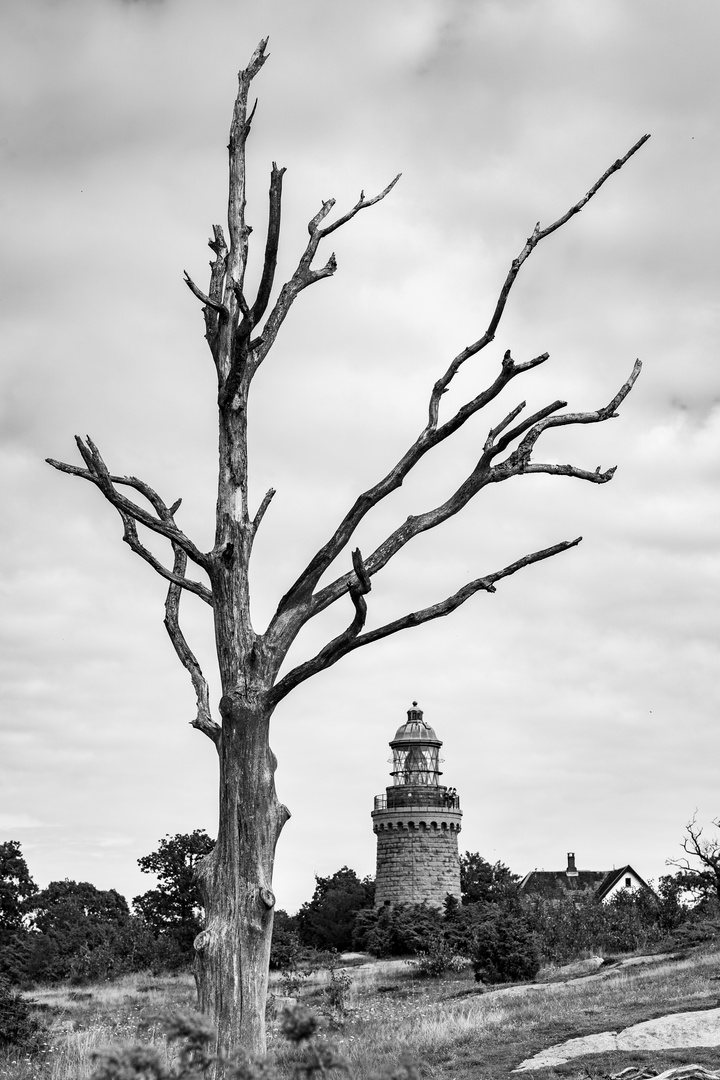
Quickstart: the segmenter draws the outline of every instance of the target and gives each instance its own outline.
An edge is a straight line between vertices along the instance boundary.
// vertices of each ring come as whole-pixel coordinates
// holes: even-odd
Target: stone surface
[[[689,1047],[709,1047],[720,1046],[720,1008],[673,1014],[631,1026],[619,1032],[610,1031],[570,1040],[562,1044],[557,1044],[522,1062],[513,1072],[519,1072],[551,1067],[561,1064],[575,1057],[614,1050],[623,1051],[639,1049],[667,1049]]]
[[[408,808],[404,810],[382,810],[373,812],[373,827],[377,837],[377,858],[375,904],[380,907],[387,903],[420,903],[424,901],[431,906],[442,907],[448,894],[461,898],[458,841],[461,816],[459,812],[447,809]]]

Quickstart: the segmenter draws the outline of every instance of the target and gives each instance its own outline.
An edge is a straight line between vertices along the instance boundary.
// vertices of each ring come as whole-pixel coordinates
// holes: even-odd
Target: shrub
[[[280,909],[275,911],[270,958],[270,970],[291,970],[296,967],[302,951],[300,939],[297,927],[297,917],[288,915],[284,910]]]
[[[536,934],[543,954],[548,960],[559,962],[571,960],[588,953],[627,952],[657,944],[687,918],[687,913],[680,907],[676,893],[666,887],[663,893],[662,888],[659,897],[649,890],[631,892],[623,890],[606,903],[600,903],[591,895],[576,899],[550,900],[542,898],[530,898],[524,902],[523,909],[529,922]]]
[[[16,1046],[35,1050],[41,1029],[39,1024],[32,1014],[32,1005],[17,992],[12,989],[8,979],[0,977],[0,1047]]]
[[[484,920],[476,926],[474,946],[471,959],[476,981],[491,983],[521,981],[534,978],[539,970],[541,959],[536,937],[522,912],[505,909],[489,912]]]
[[[417,959],[409,962],[417,971],[419,975],[432,978],[440,977],[448,971],[459,972],[468,966],[471,962],[468,958],[458,954],[444,939],[435,939],[430,945],[429,950],[418,953]]]
[[[352,984],[352,978],[346,970],[337,967],[333,964],[329,969],[330,979],[323,992],[325,1000],[327,1012],[333,1020],[341,1020],[347,1013],[347,996]]]
[[[425,904],[386,904],[381,909],[361,911],[356,915],[353,942],[355,947],[369,952],[378,957],[416,955],[421,952],[427,952],[434,941],[442,937],[443,921],[441,913]]]

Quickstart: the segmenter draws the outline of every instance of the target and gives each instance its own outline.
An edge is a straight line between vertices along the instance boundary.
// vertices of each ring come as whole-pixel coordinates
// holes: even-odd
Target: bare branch
[[[535,413],[499,439],[496,444],[486,442],[483,452],[475,467],[449,498],[439,505],[418,515],[411,515],[380,544],[364,563],[370,578],[380,570],[413,538],[440,525],[459,512],[484,487],[525,473],[546,472],[571,476],[594,483],[605,483],[611,479],[615,470],[589,472],[569,465],[532,465],[530,458],[534,446],[543,431],[549,427],[601,422],[613,416],[618,405],[629,392],[640,371],[640,362],[636,361],[632,373],[608,405],[592,412],[551,415],[565,403],[557,401]],[[302,621],[307,621],[340,598],[350,587],[351,576],[343,575],[318,591],[310,600],[306,597]],[[511,439],[519,437],[530,427],[519,446],[502,462],[493,465],[493,460]],[[516,408],[498,425],[501,429],[519,414]],[[306,583],[314,578],[306,572]]]
[[[267,58],[266,53],[267,39],[263,39],[256,48],[247,67],[238,73],[238,90],[234,106],[228,145],[229,163],[228,224],[230,239],[230,249],[227,268],[229,282],[242,291],[247,260],[248,231],[245,220],[246,186],[245,148],[255,110],[255,106],[248,117],[247,108],[248,91],[253,78],[257,75]]]
[[[209,569],[210,558],[201,552],[177,526],[170,515],[166,515],[167,508],[159,495],[148,484],[133,477],[111,475],[108,470],[97,448],[90,438],[86,436],[86,444],[77,436],[75,441],[86,465],[85,469],[48,458],[46,462],[59,471],[85,479],[96,485],[105,497],[119,512],[179,545],[195,563],[205,570]],[[151,504],[156,512],[155,516],[119,492],[116,485],[128,486],[140,492]]]
[[[307,600],[320,578],[350,539],[363,517],[389,494],[400,486],[407,475],[428,451],[457,430],[473,415],[495,398],[512,378],[545,362],[549,354],[544,353],[523,364],[515,364],[508,350],[504,355],[500,373],[491,386],[463,406],[445,423],[438,426],[439,402],[455,373],[472,352],[465,349],[453,362],[443,378],[435,384],[431,397],[428,423],[409,450],[380,482],[359,496],[334,533],[311,561],[281,600],[271,630],[277,625],[284,624],[287,612],[301,600]],[[632,387],[640,371],[640,362],[636,361],[633,371],[611,403],[602,410],[584,414],[567,414],[562,417],[542,420],[564,404],[557,402],[531,417],[499,441],[495,454],[506,448],[511,440],[537,421],[537,426],[530,428],[524,459],[526,466],[533,445],[545,427],[598,422],[611,417]],[[583,206],[609,175],[620,167],[617,162],[580,202]],[[524,456],[519,455],[513,472],[506,468],[507,475],[516,475]],[[513,411],[502,424],[501,428],[514,420],[520,411]],[[620,165],[646,141],[647,135],[621,161]],[[586,474],[580,472],[573,474],[586,479]]]
[[[520,412],[525,407],[525,403],[508,415],[497,428],[490,431],[484,448],[495,455],[505,449],[513,441],[535,424],[556,412],[557,410],[566,406],[567,402],[559,399],[528,417],[505,434],[495,443],[494,439]]]
[[[222,303],[212,299],[204,293],[198,287],[192,280],[186,271],[183,271],[185,283],[193,294],[207,307],[215,311],[226,318],[230,316],[226,307]]]
[[[175,580],[170,586],[165,603],[165,614],[164,625],[179,659],[190,675],[196,695],[197,705],[197,714],[191,724],[208,737],[218,746],[222,728],[212,720],[209,702],[209,688],[198,661],[188,644],[179,624],[179,608],[181,593],[180,580],[184,579],[188,558],[183,550],[174,545],[174,565],[173,572]]]
[[[277,334],[297,296],[308,286],[334,274],[337,268],[335,253],[331,255],[324,267],[318,270],[311,267],[321,240],[351,220],[362,210],[374,205],[386,197],[401,177],[399,173],[382,192],[372,198],[366,198],[363,192],[353,208],[330,225],[320,227],[335,205],[335,199],[324,200],[320,209],[308,223],[309,240],[293,275],[284,285],[259,337],[254,343],[255,368],[262,362],[276,338]]]
[[[499,294],[491,319],[484,333],[478,340],[461,351],[453,360],[445,373],[434,386],[429,405],[429,422],[431,426],[437,425],[441,397],[446,391],[460,368],[467,360],[482,350],[493,340],[504,311],[510,293],[521,267],[541,241],[554,232],[580,211],[598,191],[608,178],[622,167],[640,148],[651,137],[648,133],[637,141],[624,157],[615,161],[581,199],[551,225],[541,230],[539,222],[519,254],[512,262]]]
[[[377,195],[368,199],[362,191],[357,202],[353,208],[340,218],[320,231],[320,237],[323,238],[344,225],[357,215],[360,211],[378,203],[386,197],[398,182],[402,174],[398,173],[392,181]]]
[[[375,485],[359,496],[326,544],[321,548],[281,600],[275,617],[278,625],[284,623],[286,613],[299,602],[308,599],[322,575],[349,541],[355,530],[366,514],[391,493],[401,486],[405,478],[426,453],[446,439],[466,423],[468,419],[496,398],[512,379],[546,361],[549,354],[544,353],[527,362],[516,364],[508,351],[504,356],[500,372],[489,387],[459,409],[455,415],[438,428],[433,429],[428,425],[396,465]],[[515,412],[508,423],[516,416]]]
[[[271,292],[276,268],[279,242],[281,219],[282,180],[286,168],[279,169],[273,161],[269,194],[269,218],[263,271],[255,303],[250,314],[251,325],[255,326],[262,317],[267,307]]]
[[[135,521],[122,510],[118,510],[124,527],[123,541],[161,576],[170,582],[176,587],[190,592],[196,595],[206,603],[212,607],[213,599],[211,590],[200,583],[177,575],[175,571],[168,570],[139,539]]]
[[[568,413],[541,418],[530,428],[513,456],[518,462],[523,463],[525,471],[529,471],[527,468],[532,451],[539,438],[545,430],[556,427],[599,423],[618,416],[617,409],[630,392],[642,369],[642,362],[636,358],[631,373],[618,392],[608,404],[602,408],[581,413]]]
[[[252,538],[254,539],[260,524],[269,506],[272,499],[276,493],[275,489],[271,488],[265,494],[252,522]]]
[[[273,704],[278,702],[300,683],[335,663],[349,652],[408,628],[420,625],[451,613],[479,591],[493,593],[497,582],[516,573],[524,567],[551,557],[579,544],[583,538],[579,537],[526,555],[501,570],[471,581],[455,593],[439,603],[411,613],[371,631],[361,634],[350,634],[350,629],[330,643],[310,660],[294,668],[275,685],[271,696]]]

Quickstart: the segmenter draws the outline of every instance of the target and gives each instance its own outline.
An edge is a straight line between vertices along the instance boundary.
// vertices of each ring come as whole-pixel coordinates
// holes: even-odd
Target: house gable
[[[521,881],[519,888],[524,895],[541,897],[550,900],[559,900],[570,897],[578,900],[582,898],[591,896],[600,902],[605,902],[624,890],[634,892],[644,889],[652,891],[645,881],[629,864],[619,869],[596,871],[577,870],[575,864],[575,855],[570,851],[566,870],[547,871],[543,870],[531,870]]]
[[[609,900],[620,892],[625,891],[634,892],[645,889],[652,891],[650,887],[638,873],[628,864],[620,869],[611,871],[597,889],[596,898],[602,902]]]

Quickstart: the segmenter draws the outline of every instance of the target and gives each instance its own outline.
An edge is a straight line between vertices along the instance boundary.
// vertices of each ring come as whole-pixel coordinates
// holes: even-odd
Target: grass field
[[[625,968],[607,966],[599,977],[562,981],[551,969],[543,973],[543,986],[481,989],[466,972],[437,980],[419,978],[412,967],[399,961],[347,968],[353,981],[346,994],[347,1014],[330,1020],[328,1033],[351,1063],[358,1080],[364,1080],[380,1067],[408,1055],[424,1063],[423,1075],[443,1080],[504,1080],[522,1060],[547,1047],[573,1037],[623,1027],[669,1013],[715,1007],[720,1003],[720,951],[690,954]],[[164,1044],[155,1027],[141,1033],[141,1018],[174,1007],[193,1007],[195,994],[192,976],[159,977],[136,975],[111,983],[80,988],[38,988],[31,995],[47,1028],[37,1053],[5,1053],[0,1060],[1,1080],[84,1080],[92,1072],[92,1051],[108,1044],[148,1039]],[[657,1070],[694,1061],[716,1069],[720,1063],[720,1050],[692,1048],[684,1050],[602,1054],[577,1058],[563,1066],[531,1073],[532,1077],[600,1078],[630,1065],[650,1065]],[[322,1010],[330,973],[320,972],[307,979],[300,999]],[[273,1022],[269,1025],[271,1051],[281,1067],[290,1067],[291,1051],[278,1039]],[[281,991],[277,978],[271,989]]]

